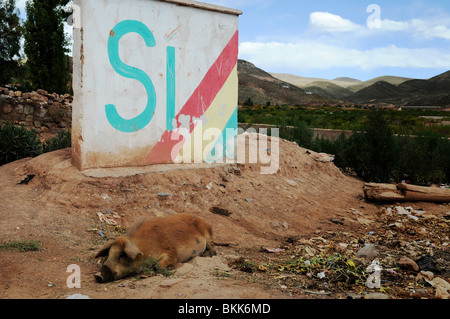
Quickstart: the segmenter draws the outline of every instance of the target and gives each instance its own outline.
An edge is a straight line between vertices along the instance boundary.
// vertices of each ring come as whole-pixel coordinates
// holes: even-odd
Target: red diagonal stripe
[[[189,116],[190,120],[189,127],[191,134],[195,127],[194,119],[199,118],[206,112],[212,103],[216,96],[220,91],[232,72],[237,62],[238,50],[238,30],[232,38],[213,65],[208,71],[203,80],[175,118],[177,122],[177,127],[172,131],[165,131],[162,136],[159,142],[154,146],[146,160],[147,164],[166,163],[173,163],[172,153],[178,154],[182,144],[183,137],[176,133],[176,130],[181,127],[180,116]],[[178,150],[173,149],[178,146]]]

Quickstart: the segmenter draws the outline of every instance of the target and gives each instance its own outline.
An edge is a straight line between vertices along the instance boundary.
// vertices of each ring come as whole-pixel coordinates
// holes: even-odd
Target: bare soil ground
[[[433,214],[433,223],[422,217],[421,224],[413,225],[408,221],[403,222],[406,228],[387,226],[399,220],[381,213],[383,207],[365,202],[362,190],[363,181],[345,175],[331,162],[319,162],[312,153],[292,143],[280,140],[280,168],[277,174],[263,176],[260,171],[262,164],[236,164],[188,166],[164,165],[147,168],[104,169],[81,172],[71,165],[71,149],[66,149],[0,166],[0,244],[14,241],[38,241],[43,246],[37,251],[20,252],[13,249],[0,249],[0,299],[62,299],[74,294],[81,294],[97,299],[121,298],[188,299],[273,299],[363,298],[374,292],[363,285],[323,279],[284,270],[281,266],[301,257],[305,259],[334,252],[352,255],[365,243],[374,242],[380,252],[392,259],[408,254],[416,259],[423,255],[441,253],[444,266],[448,266],[448,218],[449,206],[427,203],[408,204]],[[102,262],[94,259],[95,252],[106,242],[122,233],[141,218],[153,218],[188,212],[203,218],[213,225],[217,256],[210,258],[197,258],[187,263],[178,265],[174,275],[143,278],[137,276],[106,284],[98,284],[93,277]],[[399,278],[382,293],[389,298],[436,297],[432,286],[421,286],[413,280],[417,274],[396,270]],[[67,271],[69,265],[79,265],[81,272],[81,288],[69,288],[66,281],[72,273]],[[29,174],[36,174],[28,184],[17,184]],[[212,207],[217,207],[227,211],[228,215],[213,213]],[[112,224],[100,219],[98,213],[102,213]],[[256,266],[249,271],[241,263]],[[326,278],[333,279],[331,269]],[[412,281],[416,290],[410,290]]]

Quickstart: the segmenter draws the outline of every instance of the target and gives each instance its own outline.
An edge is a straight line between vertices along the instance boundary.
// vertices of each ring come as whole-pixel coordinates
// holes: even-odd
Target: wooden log
[[[397,185],[397,189],[401,190],[405,197],[410,201],[418,201],[435,202],[439,202],[441,203],[446,202],[450,202],[450,188],[428,187],[424,187],[402,183]]]
[[[398,190],[396,185],[390,184],[366,183],[363,188],[366,200],[370,201],[379,202],[398,202],[405,201],[405,198],[402,193]]]
[[[364,185],[363,189],[365,196],[368,201],[381,202],[416,202],[420,201],[427,202],[436,202],[440,203],[445,202],[450,202],[450,189],[446,188],[430,187],[424,187],[402,183],[396,185],[392,184],[386,184],[368,183]]]

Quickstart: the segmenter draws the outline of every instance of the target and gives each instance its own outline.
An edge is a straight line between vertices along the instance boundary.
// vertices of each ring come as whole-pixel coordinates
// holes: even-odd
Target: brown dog
[[[175,216],[156,218],[139,224],[125,236],[121,236],[108,243],[96,254],[95,258],[108,256],[99,273],[94,276],[98,282],[108,282],[120,279],[138,272],[143,263],[150,258],[157,260],[162,268],[174,267],[177,262],[185,262],[197,256],[212,256],[216,254],[212,242],[212,230],[211,226],[201,219],[191,215],[181,214]]]

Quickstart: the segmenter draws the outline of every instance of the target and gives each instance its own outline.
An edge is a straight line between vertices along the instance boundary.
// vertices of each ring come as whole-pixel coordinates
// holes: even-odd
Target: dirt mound
[[[60,150],[31,159],[25,159],[0,167],[0,242],[37,240],[43,246],[39,251],[19,252],[12,250],[0,250],[0,280],[1,298],[64,298],[72,294],[81,293],[93,298],[289,298],[279,286],[269,288],[241,276],[240,272],[227,267],[230,261],[259,251],[261,247],[277,247],[289,237],[312,236],[329,231],[341,231],[345,220],[345,229],[353,234],[367,232],[365,225],[349,212],[349,208],[358,208],[366,218],[374,218],[378,208],[365,202],[362,196],[362,181],[343,175],[333,163],[288,141],[280,140],[279,172],[272,175],[261,175],[262,164],[162,165],[146,168],[105,169],[80,172],[71,165],[71,149]],[[93,259],[95,252],[108,240],[122,233],[139,219],[171,215],[178,213],[192,213],[205,219],[213,225],[218,255],[212,259],[198,258],[181,266],[173,277],[167,278],[160,276],[143,279],[131,278],[108,284],[96,284],[93,275],[99,269],[99,262]],[[73,263],[81,268],[81,289],[68,289],[66,282],[70,274],[66,268]],[[35,176],[27,183],[17,184],[30,174]],[[242,289],[242,280],[247,288]]]

